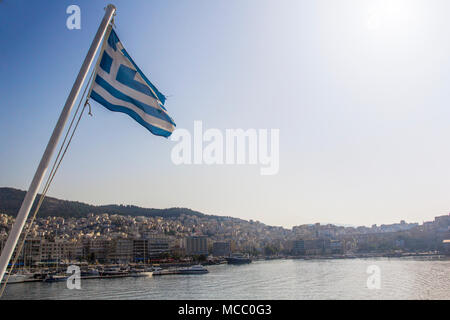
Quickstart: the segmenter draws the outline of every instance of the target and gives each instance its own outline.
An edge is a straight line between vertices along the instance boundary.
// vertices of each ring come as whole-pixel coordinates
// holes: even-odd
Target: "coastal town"
[[[17,260],[19,266],[31,266],[79,263],[101,264],[112,263],[118,264],[135,263],[172,263],[178,261],[190,261],[194,262],[212,260],[238,253],[258,259],[282,258],[343,258],[373,256],[433,255],[450,255],[450,214],[438,216],[433,220],[421,224],[402,221],[397,224],[349,227],[320,223],[296,226],[291,229],[266,225],[258,221],[248,221],[236,218],[205,215],[201,216],[186,214],[170,217],[125,216],[116,214],[90,214],[81,218],[48,216],[37,218],[27,236],[24,247]],[[0,248],[4,246],[9,231],[14,221],[12,216],[0,213]]]

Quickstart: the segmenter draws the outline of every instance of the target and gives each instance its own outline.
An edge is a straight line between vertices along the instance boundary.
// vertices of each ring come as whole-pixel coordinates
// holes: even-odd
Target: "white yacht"
[[[148,271],[130,271],[130,276],[135,277],[152,277],[153,273],[154,272]]]
[[[15,283],[22,283],[31,278],[32,278],[33,274],[27,274],[15,273],[17,274],[12,274],[10,275],[8,280],[8,284]],[[5,273],[3,280],[1,281],[2,285],[6,280],[8,277],[8,273]]]
[[[202,274],[210,272],[203,266],[201,265],[195,265],[193,266],[182,268],[180,268],[178,273],[181,274]]]

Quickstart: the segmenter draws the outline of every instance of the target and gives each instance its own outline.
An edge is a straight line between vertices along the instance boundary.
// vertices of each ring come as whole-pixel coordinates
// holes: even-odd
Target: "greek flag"
[[[122,45],[115,32],[112,30],[105,46],[95,77],[90,97],[111,111],[126,113],[140,124],[146,128],[155,135],[167,137],[171,135],[176,125],[167,112],[164,105],[166,99],[146,77],[134,62]]]

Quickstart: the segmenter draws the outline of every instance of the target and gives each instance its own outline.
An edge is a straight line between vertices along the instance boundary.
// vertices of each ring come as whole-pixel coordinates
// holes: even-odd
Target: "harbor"
[[[100,279],[109,279],[135,277],[150,277],[154,275],[187,274],[199,274],[206,273],[209,271],[202,266],[196,265],[192,266],[163,268],[155,266],[146,266],[138,269],[127,266],[119,266],[91,268],[88,270],[80,270],[79,278],[83,280]],[[58,282],[67,281],[74,273],[57,272],[53,270],[39,270],[33,271],[21,270],[16,273],[10,274],[7,284],[27,283],[38,282]],[[4,284],[3,280],[0,284]]]
[[[93,266],[82,269],[78,266],[74,265],[69,266],[74,270],[73,267],[80,268],[79,278],[83,280],[102,279],[128,278],[149,277],[156,276],[192,274],[204,274],[209,272],[207,268],[200,264],[172,264],[162,267],[155,265],[142,265],[138,266],[132,265]],[[15,273],[6,275],[7,284],[42,282],[48,282],[46,283],[67,281],[72,276],[77,273],[45,269],[31,271],[23,269]],[[215,263],[210,262],[209,265],[220,264],[219,262]],[[5,280],[0,283],[3,285]],[[59,269],[64,270],[61,266]]]
[[[175,274],[145,277],[130,277],[92,278],[88,280],[81,280],[81,289],[68,289],[66,282],[47,283],[43,282],[21,283],[7,286],[3,299],[8,300],[13,299],[34,300],[32,299],[85,300],[110,299],[117,300],[140,299],[163,300],[232,299],[242,300],[251,299],[449,299],[450,285],[448,280],[449,260],[428,260],[412,258],[385,258],[314,260],[294,260],[290,259],[268,260],[258,260],[248,264],[235,265],[223,264],[206,266],[209,272],[200,275],[186,274]],[[377,290],[368,290],[367,285],[368,274],[367,268],[374,265],[380,268],[382,277],[381,288]]]
[[[448,256],[440,255],[435,252],[423,252],[425,253],[407,254],[364,254],[342,255],[318,256],[292,256],[284,255],[260,257],[251,257],[247,255],[239,254],[233,254],[227,257],[215,258],[200,262],[198,261],[175,261],[163,263],[149,264],[138,263],[124,264],[97,264],[91,265],[84,263],[76,264],[62,263],[56,266],[44,268],[34,267],[28,268],[24,267],[20,267],[10,275],[7,284],[29,283],[42,282],[50,283],[67,281],[70,277],[74,275],[74,271],[66,272],[69,267],[76,267],[80,269],[79,278],[83,280],[127,278],[141,278],[157,276],[204,274],[210,271],[205,267],[224,265],[247,265],[253,262],[274,261],[284,261],[288,260],[299,261],[321,261],[375,259],[410,259],[436,261],[450,261]],[[1,284],[3,285],[6,278],[6,275]]]

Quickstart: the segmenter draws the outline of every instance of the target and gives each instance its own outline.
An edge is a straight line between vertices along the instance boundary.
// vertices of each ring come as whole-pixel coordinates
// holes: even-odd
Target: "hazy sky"
[[[55,197],[97,204],[120,203],[159,208],[181,206],[207,213],[259,220],[267,224],[288,226],[317,222],[325,222],[364,225],[398,222],[402,219],[419,223],[450,212],[450,107],[450,26],[448,1],[392,0],[388,1],[212,0],[181,0],[124,1],[115,0],[117,32],[126,49],[144,72],[168,98],[166,105],[178,128],[192,130],[194,120],[202,120],[204,128],[280,129],[280,170],[276,176],[260,176],[259,166],[245,165],[237,166],[173,165],[169,156],[175,142],[152,135],[125,115],[111,112],[92,101],[94,117],[85,117],[49,193]],[[52,130],[104,12],[105,1],[36,1],[4,0],[0,3],[0,82],[0,185],[27,189]],[[66,9],[72,3],[81,7],[81,30],[68,30]]]

